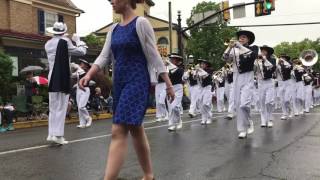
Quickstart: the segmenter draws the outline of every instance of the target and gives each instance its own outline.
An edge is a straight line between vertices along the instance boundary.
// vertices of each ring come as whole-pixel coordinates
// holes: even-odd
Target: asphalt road
[[[271,129],[260,128],[260,119],[257,113],[251,114],[255,124],[255,132],[244,140],[237,139],[236,122],[224,119],[224,114],[214,113],[214,122],[209,126],[200,126],[200,117],[191,119],[185,115],[183,119],[184,123],[182,130],[175,133],[168,133],[166,123],[157,123],[153,122],[154,117],[146,117],[145,127],[151,147],[154,172],[157,180],[197,180],[230,179],[292,179],[303,180],[320,179],[320,108],[313,109],[311,113],[281,122],[279,113],[275,113],[275,126]],[[75,124],[66,125],[66,137],[70,144],[63,146],[52,146],[45,141],[47,134],[47,128],[33,128],[0,134],[0,180],[103,180],[107,151],[110,140],[111,120],[96,121],[90,129],[77,129]],[[120,174],[121,179],[130,180],[141,179],[142,173],[132,146],[130,142],[129,153]]]

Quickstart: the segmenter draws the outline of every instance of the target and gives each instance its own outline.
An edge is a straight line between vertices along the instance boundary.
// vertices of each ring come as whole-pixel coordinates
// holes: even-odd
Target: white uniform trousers
[[[193,86],[189,86],[190,98],[190,106],[189,113],[192,114],[196,114],[198,111],[199,102],[197,101],[199,101],[200,87],[199,85],[195,85]]]
[[[284,84],[282,80],[278,80],[278,86],[279,87],[275,88],[275,92],[276,96],[274,97],[276,97],[275,102],[275,108],[278,109],[282,107],[282,97],[285,86],[284,88]]]
[[[219,87],[216,89],[216,93],[217,107],[217,111],[220,112],[224,111],[225,108],[224,103],[224,94],[225,88],[223,87]]]
[[[233,83],[230,83],[230,84],[226,82],[225,85],[225,94],[227,98],[228,102],[228,113],[231,114],[235,114],[234,101],[234,96]]]
[[[68,105],[69,98],[69,94],[62,93],[58,92],[49,92],[49,127],[48,125],[49,135],[52,136],[64,136],[64,131],[66,114]]]
[[[294,113],[296,114],[303,113],[304,105],[304,96],[305,98],[304,91],[304,86],[303,81],[299,81],[301,82],[295,82],[293,97],[294,101],[293,100],[293,105]]]
[[[158,83],[157,85],[156,83],[155,91],[156,109],[156,117],[159,118],[166,118],[168,113],[167,110],[165,100],[166,102],[166,84],[164,83]]]
[[[252,97],[251,105],[254,106],[254,110],[256,111],[260,111],[261,107],[260,106],[259,94],[259,90],[255,87],[253,87],[252,94],[253,92]]]
[[[312,85],[306,85],[305,87],[304,85],[305,95],[305,106],[304,108],[306,112],[309,112],[311,107],[313,104],[312,88]]]
[[[313,92],[314,90],[314,105],[316,106],[320,105],[320,88],[314,88]]]
[[[212,87],[213,86],[209,85],[205,87],[200,87],[201,90],[200,95],[200,106],[201,118],[203,122],[210,121],[212,118],[212,110],[211,112],[212,106],[212,93],[211,91]]]
[[[282,83],[281,87],[282,86],[283,87],[281,92],[280,94],[282,109],[283,115],[286,116],[292,115],[293,111],[293,106],[292,108],[293,103],[293,99],[295,84],[294,80],[290,79],[285,81],[281,81]]]
[[[269,80],[260,80],[259,83],[259,89],[258,87],[259,92],[259,96],[261,111],[260,110],[261,118],[261,125],[267,125],[268,122],[273,120],[272,115],[274,108],[274,104],[275,92],[274,83],[272,79],[267,79]]]
[[[209,85],[205,87],[200,87],[201,91],[200,94],[200,108],[202,121],[205,122],[210,121],[212,117],[212,97],[213,95],[211,91],[212,87],[213,86]]]
[[[168,102],[169,114],[169,126],[176,125],[182,123],[181,114],[180,115],[181,107],[181,103],[183,95],[183,85],[181,84],[176,84],[178,85],[174,85],[173,87],[175,94],[175,98],[173,102],[171,103]]]
[[[239,132],[246,132],[250,125],[250,120],[249,122],[250,114],[250,107],[252,99],[254,84],[254,75],[252,70],[251,72],[247,72],[242,74],[234,73],[234,99],[236,110],[237,124],[237,128]]]
[[[87,104],[90,96],[90,89],[89,87],[85,87],[85,91],[80,89],[81,88],[77,87],[76,96],[77,104],[78,108],[79,118],[80,125],[86,125],[87,121],[91,118],[89,113],[86,107]]]

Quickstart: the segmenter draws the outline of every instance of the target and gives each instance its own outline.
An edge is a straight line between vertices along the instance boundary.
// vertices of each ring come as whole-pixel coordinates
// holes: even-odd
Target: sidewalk
[[[29,120],[31,121],[19,122],[14,123],[14,128],[17,129],[33,128],[34,127],[48,126],[48,120]],[[102,113],[97,115],[91,114],[93,121],[100,120],[112,119],[112,114],[104,113]],[[73,117],[70,119],[66,119],[66,124],[76,123],[80,122],[79,121],[78,117]],[[155,114],[156,110],[154,109],[148,109],[146,113],[147,114]]]

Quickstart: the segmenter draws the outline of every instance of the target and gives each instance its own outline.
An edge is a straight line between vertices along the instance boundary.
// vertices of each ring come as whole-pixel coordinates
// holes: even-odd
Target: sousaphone
[[[308,67],[312,66],[316,64],[318,60],[318,55],[316,51],[311,49],[307,50],[305,50],[301,53],[299,58],[301,61],[303,65]]]

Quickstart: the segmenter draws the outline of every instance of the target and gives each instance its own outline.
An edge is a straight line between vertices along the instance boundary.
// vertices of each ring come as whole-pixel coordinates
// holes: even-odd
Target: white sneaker
[[[230,112],[227,116],[227,118],[232,119],[234,118],[234,115],[231,113]]]
[[[87,122],[85,126],[88,127],[90,127],[92,124],[92,118],[90,116],[89,119]]]
[[[207,126],[209,124],[212,124],[212,120],[210,119],[209,118],[206,122]]]
[[[206,123],[205,119],[204,121],[203,119],[201,122],[201,125],[205,125]]]
[[[54,142],[61,145],[64,145],[69,143],[70,142],[66,141],[64,137],[58,137],[60,138],[56,137],[58,138],[54,139]]]
[[[270,120],[267,124],[268,129],[269,128],[272,128],[273,126],[273,122],[271,121]]]
[[[268,126],[265,124],[261,124],[261,126],[260,124],[261,128],[266,128]]]
[[[299,115],[303,115],[304,113],[302,110],[299,114]]]
[[[179,123],[176,127],[177,130],[182,129],[182,123]]]
[[[77,125],[77,128],[82,128],[80,129],[86,128],[86,125]]]
[[[162,122],[162,118],[156,118],[155,122]]]
[[[48,136],[46,140],[47,141],[52,142],[53,140],[53,136],[49,135]]]
[[[176,126],[174,125],[173,125],[169,127],[168,130],[169,131],[175,131],[176,130]]]
[[[292,118],[293,118],[293,114],[291,114],[287,117]]]
[[[310,108],[313,109],[314,107],[315,106],[311,105]]]
[[[243,131],[244,132],[240,132],[238,136],[239,139],[245,139],[247,137],[247,133]]]
[[[280,119],[283,120],[287,120],[287,116],[285,115],[283,115],[283,117],[282,115]]]
[[[190,118],[194,118],[196,115],[197,114],[190,113],[188,114]]]
[[[295,113],[294,116],[298,116],[299,114],[300,113]]]
[[[250,134],[252,134],[254,131],[254,125],[252,120],[249,120],[250,124],[249,128],[247,129],[247,133]]]

